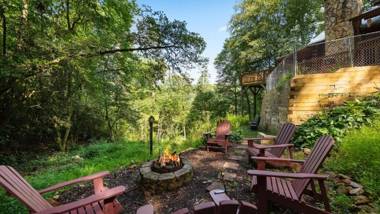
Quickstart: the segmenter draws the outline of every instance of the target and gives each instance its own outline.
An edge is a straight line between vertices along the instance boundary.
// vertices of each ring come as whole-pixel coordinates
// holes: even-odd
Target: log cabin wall
[[[380,66],[365,66],[361,67],[356,67],[342,68],[333,73],[325,73],[298,75],[291,80],[288,107],[288,121],[300,125],[309,118],[325,109],[328,109],[340,105],[345,101],[361,97],[368,96],[379,91],[380,87]]]

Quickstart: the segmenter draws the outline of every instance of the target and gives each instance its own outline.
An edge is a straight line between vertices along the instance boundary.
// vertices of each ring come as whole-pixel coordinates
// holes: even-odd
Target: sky
[[[225,40],[229,35],[227,28],[228,23],[234,11],[234,7],[238,2],[238,0],[137,0],[138,5],[149,5],[153,10],[162,11],[171,19],[175,19],[187,22],[187,27],[189,31],[198,33],[205,39],[207,46],[203,54],[205,57],[209,58],[209,62],[208,69],[210,82],[215,83],[217,77],[217,73],[214,67],[213,62],[218,53],[221,51]],[[189,71],[191,77],[196,81],[200,75],[200,70]]]

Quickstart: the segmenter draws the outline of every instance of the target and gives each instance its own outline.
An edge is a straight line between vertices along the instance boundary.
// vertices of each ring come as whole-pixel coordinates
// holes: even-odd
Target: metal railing
[[[267,78],[266,83],[267,90],[274,88],[278,83],[280,78],[285,74],[293,76],[303,74],[325,73],[334,72],[341,68],[359,66],[380,65],[380,31],[377,32],[349,37],[331,41],[312,44],[297,50],[281,59],[281,61]]]

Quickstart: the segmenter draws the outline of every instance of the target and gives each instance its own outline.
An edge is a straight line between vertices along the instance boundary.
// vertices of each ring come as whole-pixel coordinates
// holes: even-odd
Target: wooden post
[[[149,124],[150,128],[149,133],[150,134],[149,137],[150,151],[150,155],[152,155],[153,151],[153,124],[155,120],[153,116],[150,116],[149,119]]]

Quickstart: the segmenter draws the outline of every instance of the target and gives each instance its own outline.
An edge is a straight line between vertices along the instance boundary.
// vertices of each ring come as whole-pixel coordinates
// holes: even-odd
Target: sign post
[[[150,116],[149,119],[149,124],[150,128],[149,133],[149,138],[150,150],[150,154],[152,157],[153,149],[153,124],[155,120],[153,116]]]

